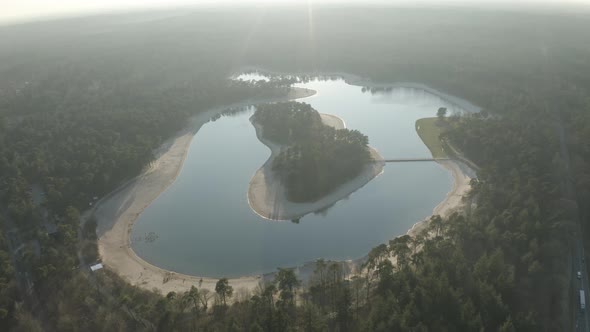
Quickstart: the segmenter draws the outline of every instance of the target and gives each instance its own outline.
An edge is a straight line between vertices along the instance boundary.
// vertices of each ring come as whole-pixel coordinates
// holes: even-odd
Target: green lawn
[[[416,121],[416,130],[418,134],[422,140],[431,152],[433,158],[447,158],[448,156],[444,149],[442,144],[439,138],[441,133],[443,133],[445,130],[444,126],[438,126],[439,119],[435,117],[430,118],[426,118],[420,119]]]

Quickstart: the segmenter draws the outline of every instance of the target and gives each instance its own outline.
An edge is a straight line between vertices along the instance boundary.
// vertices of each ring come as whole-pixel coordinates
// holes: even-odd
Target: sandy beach
[[[302,89],[296,89],[285,98],[273,100],[249,100],[239,103],[209,110],[193,117],[187,128],[166,142],[155,152],[156,158],[142,174],[114,191],[99,201],[94,209],[93,214],[97,221],[97,229],[99,253],[105,266],[114,271],[132,284],[146,289],[159,291],[163,294],[173,291],[178,292],[185,291],[194,285],[214,291],[215,285],[218,279],[186,275],[162,269],[151,264],[138,257],[132,249],[129,236],[133,225],[143,211],[163,192],[174,182],[182,167],[195,133],[214,116],[229,108],[244,106],[261,103],[308,97],[316,93],[312,90]],[[262,279],[262,276],[250,276],[230,279],[231,285],[237,290],[241,288],[254,289]]]
[[[308,72],[290,73],[268,70],[254,66],[241,66],[235,73],[254,72],[273,75],[295,75],[325,77],[327,78],[340,77],[348,84],[362,87],[379,88],[388,88],[403,87],[419,89],[426,91],[439,97],[471,113],[475,113],[481,111],[480,107],[468,101],[458,97],[447,94],[436,89],[423,84],[407,82],[389,83],[376,83],[369,79],[352,74],[341,72]],[[445,217],[458,210],[463,206],[462,197],[470,190],[470,180],[476,176],[472,166],[456,160],[446,160],[437,162],[452,174],[453,178],[453,187],[442,202],[437,205],[433,210],[433,214],[424,220],[418,221],[406,234],[414,236],[427,226],[427,223],[431,216],[438,215]]]
[[[273,160],[281,151],[281,146],[264,139],[260,133],[261,129],[258,125],[254,124],[258,139],[271,150],[271,155],[262,167],[258,169],[250,181],[248,193],[248,202],[252,210],[260,216],[266,219],[282,221],[298,219],[305,215],[328,207],[355,192],[381,173],[385,164],[381,155],[374,149],[369,147],[371,155],[375,162],[367,164],[359,175],[353,179],[341,185],[331,193],[314,202],[306,203],[295,203],[288,200],[285,187],[280,180],[274,173],[271,168]],[[333,115],[320,113],[323,123],[338,129],[345,129],[345,122],[340,118]]]
[[[97,221],[98,245],[103,264],[134,285],[166,294],[171,291],[180,292],[188,290],[194,285],[214,291],[216,279],[182,274],[162,269],[150,264],[137,256],[131,247],[129,236],[133,225],[145,208],[151,203],[174,182],[182,167],[195,133],[214,116],[229,108],[252,105],[257,103],[270,102],[307,97],[313,95],[316,91],[300,89],[294,91],[286,98],[271,100],[250,100],[210,110],[194,117],[188,127],[162,145],[156,152],[157,158],[142,174],[120,187],[99,201],[92,211]],[[462,170],[458,163],[453,161],[440,161],[441,165],[452,173],[454,180],[454,186],[445,199],[434,209],[433,214],[447,215],[452,211],[461,206],[461,198],[469,189],[469,178]],[[229,281],[236,291],[240,289],[253,290],[264,279],[269,277],[260,275],[229,279]],[[329,199],[337,201],[356,190],[360,182],[367,183],[370,179],[360,177],[359,182],[348,187]],[[326,115],[323,120],[333,126],[345,126],[339,118]],[[414,234],[426,225],[425,221],[420,221],[407,233]],[[374,178],[376,170],[367,171],[367,176]],[[327,206],[327,201],[320,205]],[[379,159],[377,151],[374,152]]]
[[[459,161],[451,160],[439,160],[437,162],[451,173],[453,178],[453,187],[447,194],[444,200],[436,206],[433,210],[432,216],[439,215],[444,218],[461,209],[463,204],[462,199],[470,190],[470,182],[472,178],[463,169],[468,166],[464,165],[461,165]],[[406,233],[411,236],[415,236],[428,226],[428,222],[431,216],[430,216],[424,220],[418,222]]]

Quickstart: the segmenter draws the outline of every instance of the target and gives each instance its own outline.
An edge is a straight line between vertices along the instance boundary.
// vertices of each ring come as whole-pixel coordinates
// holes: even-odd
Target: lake
[[[270,155],[270,150],[257,139],[254,128],[248,120],[255,109],[249,108],[238,114],[227,116],[206,124],[195,134],[183,168],[175,182],[147,208],[135,223],[131,234],[132,248],[143,259],[159,267],[181,273],[210,277],[233,277],[271,272],[280,267],[292,267],[321,258],[336,260],[356,259],[364,256],[374,247],[408,231],[415,223],[429,216],[450,190],[452,185],[452,175],[436,162],[388,163],[382,174],[347,198],[338,202],[327,210],[304,216],[299,223],[270,221],[260,218],[249,207],[247,200],[249,180]],[[337,115],[344,120],[348,128],[357,129],[369,137],[370,145],[378,150],[385,159],[420,157],[431,157],[430,152],[415,132],[415,120],[435,116],[439,107],[447,107],[450,113],[465,112],[461,107],[423,89],[398,87],[386,91],[371,93],[361,87],[347,84],[342,79],[332,80],[316,79],[296,86],[317,90],[316,95],[297,101],[309,103],[319,112]],[[242,75],[239,79],[262,79],[257,75]]]

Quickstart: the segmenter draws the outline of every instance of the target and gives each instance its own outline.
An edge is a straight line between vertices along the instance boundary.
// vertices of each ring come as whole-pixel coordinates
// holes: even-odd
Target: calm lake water
[[[343,260],[363,257],[374,247],[408,231],[414,224],[430,215],[434,207],[442,201],[452,186],[452,175],[435,162],[399,163],[387,164],[384,173],[350,196],[325,211],[303,217],[299,223],[265,221],[250,210],[247,201],[248,183],[253,174],[269,157],[271,151],[256,138],[255,130],[248,120],[254,110],[247,110],[242,113],[205,124],[194,137],[184,166],[175,183],[148,207],[134,225],[131,237],[133,249],[140,257],[157,266],[177,272],[210,277],[231,277],[271,272],[278,267],[292,267],[320,258]],[[447,107],[450,112],[463,112],[461,108],[421,89],[409,88],[395,88],[390,91],[377,93],[364,92],[361,87],[347,84],[342,80],[318,80],[296,85],[316,90],[318,95],[299,100],[310,104],[319,112],[337,115],[344,120],[348,128],[357,129],[369,137],[370,145],[376,148],[384,158],[431,157],[430,153],[415,131],[415,120],[434,116],[439,107]],[[255,74],[240,78],[258,78]]]

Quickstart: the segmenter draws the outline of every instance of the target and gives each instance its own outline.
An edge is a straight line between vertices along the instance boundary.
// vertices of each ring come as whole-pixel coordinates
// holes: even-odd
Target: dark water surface
[[[431,214],[434,207],[442,201],[452,185],[452,175],[435,162],[400,163],[387,164],[384,173],[344,200],[340,201],[326,211],[305,216],[299,223],[266,221],[252,212],[247,203],[248,184],[251,177],[270,155],[270,151],[256,138],[254,129],[249,120],[253,110],[248,111],[205,124],[194,137],[185,164],[175,183],[148,207],[134,225],[131,237],[133,248],[140,257],[157,266],[182,273],[211,277],[233,277],[274,271],[278,267],[291,267],[320,258],[343,260],[363,257],[373,247],[407,231],[415,223]],[[299,100],[310,104],[320,112],[337,115],[344,120],[348,128],[357,129],[369,136],[370,145],[376,148],[384,158],[430,157],[430,153],[415,131],[415,121],[420,118],[435,116],[438,107],[446,107],[452,112],[463,112],[460,108],[426,91],[413,88],[395,88],[390,91],[377,93],[363,92],[361,87],[350,85],[341,80],[317,80],[297,85],[316,90],[318,95]],[[257,76],[241,76],[249,79]]]

